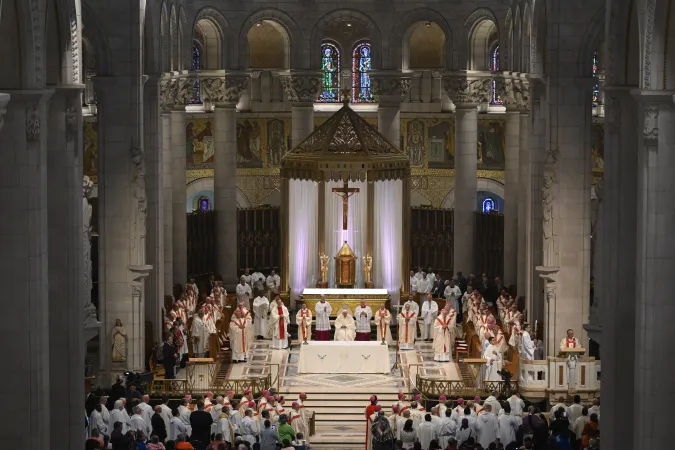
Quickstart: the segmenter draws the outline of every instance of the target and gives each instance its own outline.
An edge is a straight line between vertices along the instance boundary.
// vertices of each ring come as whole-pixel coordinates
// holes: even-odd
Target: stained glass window
[[[592,97],[592,102],[593,106],[597,106],[599,102],[599,81],[598,70],[599,62],[597,49],[594,53],[592,63],[592,70],[594,81]]]
[[[200,196],[198,203],[199,211],[202,212],[207,212],[211,210],[211,206],[209,197],[203,196],[201,198]]]
[[[488,214],[493,212],[495,208],[495,203],[493,199],[489,197],[488,197],[483,200],[482,205],[482,211],[484,214]]]
[[[340,52],[338,48],[335,44],[328,42],[324,42],[321,47],[322,67],[323,74],[322,79],[322,87],[318,101],[323,102],[340,102]]]
[[[500,49],[498,44],[491,53],[489,67],[490,65],[490,70],[494,72],[499,71],[500,67]],[[491,103],[494,104],[499,105],[503,104],[501,97],[496,91],[496,82],[493,78],[491,88],[492,94],[492,98]]]
[[[195,43],[193,43],[192,62],[192,70],[199,70],[201,63],[201,52],[199,46]],[[202,102],[200,96],[200,81],[198,78],[194,83],[193,88],[193,92],[192,96],[188,102],[190,104],[201,104]]]
[[[364,41],[356,44],[352,57],[352,102],[374,102],[374,98],[371,92],[371,86],[369,74],[371,67],[371,48],[369,42]]]

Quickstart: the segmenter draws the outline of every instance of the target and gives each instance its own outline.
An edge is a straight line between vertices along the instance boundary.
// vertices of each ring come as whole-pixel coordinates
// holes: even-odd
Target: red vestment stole
[[[572,339],[565,338],[566,340],[566,347],[569,348],[575,348],[576,346],[576,342],[574,338]]]
[[[405,318],[405,341],[407,344],[408,340],[409,320],[411,318],[415,315],[414,314],[413,312],[412,315],[409,315],[405,313],[403,313],[403,317]]]
[[[245,329],[246,320],[242,318],[243,319],[236,320],[235,323],[238,327],[242,327],[243,326],[244,328],[240,328],[242,337],[242,351],[246,353],[246,338],[245,334],[246,330]]]
[[[441,316],[438,319],[443,327],[443,331],[444,339],[447,331],[447,326],[449,325],[452,316],[449,316],[447,320],[443,320]],[[443,353],[447,353],[448,351],[447,347],[445,343],[445,338],[444,340],[444,348]]]
[[[280,339],[284,339],[285,337],[285,321],[283,315],[283,308],[284,307],[280,306],[278,307],[279,323],[280,335]]]

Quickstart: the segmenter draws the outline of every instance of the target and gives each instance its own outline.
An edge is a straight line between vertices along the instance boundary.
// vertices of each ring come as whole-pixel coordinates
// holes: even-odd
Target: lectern
[[[344,241],[343,245],[340,249],[335,257],[335,277],[336,287],[341,288],[354,288],[356,281],[356,264],[357,258],[352,250],[346,241]]]
[[[567,382],[568,380],[568,389],[572,390],[576,389],[577,385],[577,364],[580,356],[585,353],[585,348],[560,348],[560,357],[567,358],[567,362],[566,362],[568,373]]]

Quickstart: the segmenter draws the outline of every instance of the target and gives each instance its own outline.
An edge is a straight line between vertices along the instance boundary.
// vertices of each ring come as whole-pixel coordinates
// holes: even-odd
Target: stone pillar
[[[640,98],[641,105],[638,123],[642,123],[642,139],[638,140],[637,164],[637,270],[635,307],[634,398],[635,430],[633,440],[633,448],[646,448],[662,446],[671,439],[670,416],[653,407],[653,399],[670,398],[674,390],[668,382],[672,372],[672,364],[669,357],[671,344],[675,338],[675,327],[673,327],[672,276],[675,270],[675,241],[672,228],[675,218],[675,178],[672,174],[675,169],[675,160],[672,156],[673,143],[675,139],[675,109],[673,103],[673,91],[642,91]],[[624,354],[615,364],[625,369]],[[619,344],[624,345],[623,330],[617,330],[621,338]],[[624,292],[627,301],[631,301],[632,293]],[[624,394],[628,388],[620,385],[615,389],[624,388]],[[620,212],[623,219],[623,207]]]
[[[164,200],[163,133],[162,129],[163,123],[160,107],[160,90],[159,77],[155,75],[149,77],[144,87],[144,148],[146,156],[147,166],[146,186],[147,194],[147,234],[146,247],[147,263],[154,267],[148,278],[146,292],[146,319],[152,322],[154,340],[162,341],[164,297],[165,289],[164,278],[165,274],[164,261]]]
[[[0,339],[6,343],[3,357],[11,366],[0,373],[0,384],[4,398],[22,398],[12,406],[12,412],[3,415],[3,440],[6,446],[14,448],[50,448],[50,395],[53,387],[50,383],[49,335],[48,238],[47,131],[47,103],[54,90],[32,90],[18,91],[8,90],[11,99],[0,93],[0,203],[3,219],[0,223],[0,242],[5,262],[2,272],[4,291],[0,305],[9,314],[0,330]],[[82,322],[73,325],[82,328]]]
[[[507,105],[505,133],[506,134],[505,157],[504,211],[504,243],[503,280],[506,286],[517,283],[518,263],[518,211],[520,203],[519,194],[519,149],[520,113],[511,109]]]
[[[164,289],[165,295],[173,295],[173,206],[172,201],[173,197],[172,180],[173,182],[172,167],[173,163],[172,159],[171,136],[171,112],[162,112],[162,158],[163,174],[162,178],[163,188],[163,200],[164,230],[163,234],[164,246]]]
[[[238,282],[237,268],[237,211],[236,158],[237,154],[236,127],[236,106],[242,93],[247,90],[250,82],[250,77],[248,73],[227,72],[224,76],[206,78],[202,80],[207,99],[215,105],[214,116],[215,139],[214,176],[214,203],[217,211],[215,231],[218,238],[216,242],[216,268],[222,277],[224,285],[227,290],[233,290]]]
[[[529,141],[530,133],[530,116],[529,111],[521,111],[519,117],[519,155],[518,162],[519,166],[518,181],[517,236],[518,240],[517,251],[517,286],[518,296],[525,296],[527,291],[527,271],[530,270],[527,265],[527,244],[528,234],[527,230],[530,216],[532,211],[531,204],[532,201],[531,196],[530,145]],[[531,314],[531,309],[527,312]]]
[[[284,90],[288,99],[292,104],[292,146],[295,147],[314,131],[313,117],[314,118],[313,104],[319,94],[321,86],[321,78],[322,72],[319,71],[295,70],[278,72]]]
[[[179,284],[187,284],[187,229],[186,206],[187,199],[186,186],[186,152],[185,148],[186,136],[185,120],[186,115],[184,106],[177,105],[171,112],[171,178],[172,192],[171,196],[172,204],[172,237],[173,259],[173,282]]]
[[[483,78],[469,77],[464,74],[444,74],[444,88],[456,107],[455,128],[455,177],[454,200],[454,237],[453,272],[462,271],[466,273],[471,273],[477,270],[474,260],[475,216],[477,197],[477,104],[489,102],[491,79]]]
[[[47,218],[49,242],[48,264],[49,276],[49,384],[60,388],[49,390],[50,430],[50,440],[67,449],[80,449],[82,440],[82,407],[84,400],[84,361],[85,357],[84,320],[84,276],[82,156],[82,97],[83,85],[58,86],[49,103],[49,134],[47,158],[47,186],[48,208]]]
[[[591,310],[591,326],[585,326],[590,338],[600,343],[604,377],[602,381],[603,414],[602,419],[607,434],[603,433],[603,445],[612,448],[619,448],[633,441],[635,427],[640,415],[635,406],[635,400],[632,395],[624,394],[634,386],[636,378],[634,370],[625,370],[625,361],[636,361],[636,313],[634,296],[637,253],[638,181],[638,129],[637,104],[630,94],[629,87],[607,87],[605,123],[605,138],[604,177],[596,187],[599,219],[593,235],[596,240],[594,305]],[[597,333],[593,326],[601,326],[601,333]]]

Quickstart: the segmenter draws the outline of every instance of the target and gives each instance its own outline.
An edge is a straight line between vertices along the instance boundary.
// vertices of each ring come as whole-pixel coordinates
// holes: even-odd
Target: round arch
[[[522,47],[521,52],[521,71],[529,73],[531,70],[530,64],[531,56],[530,44],[531,38],[531,14],[529,4],[526,4],[524,8],[523,15],[521,33],[521,43]]]
[[[193,212],[193,206],[196,198],[204,196],[208,197],[211,201],[211,207],[213,210],[216,206],[214,200],[214,179],[211,177],[206,177],[197,179],[189,183],[186,187],[186,212],[190,213]],[[236,199],[238,208],[251,208],[252,206],[249,200],[239,188],[237,188]]]
[[[190,51],[192,48],[192,43],[201,27],[201,31],[205,37],[209,39],[213,45],[209,46],[209,42],[203,42],[206,54],[207,68],[216,69],[232,68],[236,55],[236,51],[234,48],[232,30],[227,21],[221,13],[209,6],[198,11],[192,23],[192,30],[190,34]],[[216,60],[215,64],[210,64],[209,60]],[[215,54],[211,54],[210,49],[214,50]]]
[[[409,59],[409,47],[410,37],[416,23],[423,22],[431,22],[440,27],[443,32],[445,37],[444,50],[444,69],[451,70],[457,65],[453,59],[456,53],[454,34],[450,25],[442,14],[430,8],[419,8],[408,11],[400,16],[399,21],[394,25],[390,40],[390,51],[389,55],[390,63],[394,68],[400,63],[403,70],[408,69]]]
[[[108,41],[106,36],[100,23],[97,19],[96,14],[92,12],[87,4],[83,2],[82,7],[82,13],[83,35],[92,46],[95,54],[95,66],[96,74],[102,76],[110,74],[111,70],[110,64],[111,58]]]
[[[170,59],[170,67],[172,71],[177,69],[179,65],[178,62],[178,50],[179,42],[178,31],[177,14],[176,10],[175,5],[172,5],[170,11],[170,16],[169,29],[171,46]]]
[[[489,192],[494,194],[504,200],[504,185],[501,183],[492,179],[484,178],[477,178],[477,192]],[[442,204],[442,208],[452,209],[454,205],[454,187],[446,196]]]
[[[321,56],[320,54],[321,44],[324,39],[324,30],[333,20],[340,19],[340,20],[351,19],[360,21],[367,26],[370,36],[369,36],[372,52],[372,69],[378,69],[383,67],[382,42],[380,30],[372,19],[367,15],[358,11],[347,9],[340,9],[328,13],[318,20],[314,26],[311,34],[309,54],[310,54],[309,68],[316,69],[320,69]],[[342,49],[343,55],[346,50]]]
[[[307,48],[301,48],[307,45],[302,43],[307,40],[302,39],[302,32],[294,19],[285,13],[277,9],[263,9],[255,12],[248,16],[244,21],[239,32],[238,48],[241,52],[239,56],[239,68],[245,69],[249,67],[250,58],[248,36],[249,30],[257,24],[261,22],[272,22],[276,28],[282,35],[286,42],[285,68],[302,68],[304,62],[302,56],[307,54]]]
[[[475,10],[468,16],[464,22],[465,35],[466,41],[464,47],[464,54],[461,61],[468,69],[479,70],[488,70],[489,48],[491,36],[496,35],[498,40],[500,35],[499,24],[496,16],[493,11],[487,8],[481,7]]]

